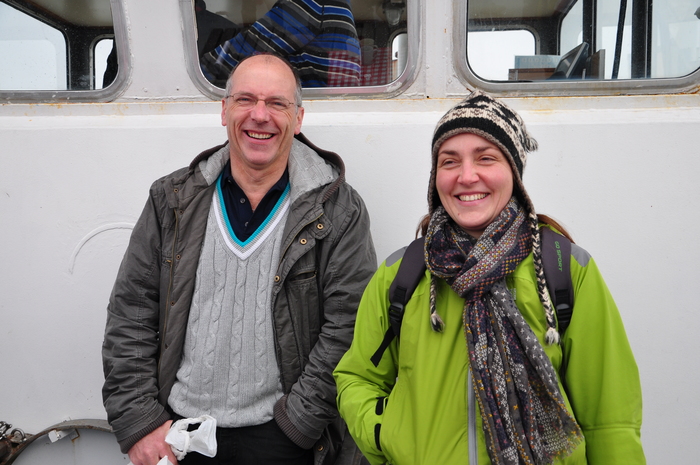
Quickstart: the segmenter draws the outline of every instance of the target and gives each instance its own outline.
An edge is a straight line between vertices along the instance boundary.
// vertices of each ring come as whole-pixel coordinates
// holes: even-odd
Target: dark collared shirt
[[[284,172],[280,179],[273,185],[260,202],[254,212],[249,200],[241,188],[235,181],[231,173],[231,165],[229,160],[224,168],[221,181],[221,190],[228,218],[235,235],[241,241],[245,241],[251,236],[270,214],[289,183],[288,167]]]

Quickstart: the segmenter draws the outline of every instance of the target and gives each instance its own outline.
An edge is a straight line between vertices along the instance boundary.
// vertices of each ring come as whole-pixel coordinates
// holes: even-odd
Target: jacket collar
[[[290,182],[292,186],[292,201],[304,193],[327,184],[328,188],[324,192],[321,203],[325,202],[345,180],[345,166],[341,158],[335,153],[321,149],[313,144],[301,133],[296,136],[293,142],[288,164],[290,172]],[[204,178],[207,185],[212,185],[220,174],[229,158],[229,144],[227,142],[201,152],[189,165],[189,175],[194,174],[197,168]]]

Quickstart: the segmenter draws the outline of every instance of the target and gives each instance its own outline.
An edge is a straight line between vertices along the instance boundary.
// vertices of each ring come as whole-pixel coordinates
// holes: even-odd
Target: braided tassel
[[[430,293],[429,299],[430,301],[430,314],[431,324],[433,331],[438,332],[442,332],[444,329],[444,323],[439,315],[436,310],[436,306],[437,286],[436,278],[431,272]]]
[[[542,250],[541,237],[538,225],[538,220],[535,213],[531,212],[529,216],[531,225],[533,241],[533,258],[537,284],[537,289],[539,297],[544,309],[548,328],[545,337],[545,342],[549,345],[558,344],[560,340],[560,336],[556,328],[553,307],[549,293],[547,289],[546,281],[542,259]]]

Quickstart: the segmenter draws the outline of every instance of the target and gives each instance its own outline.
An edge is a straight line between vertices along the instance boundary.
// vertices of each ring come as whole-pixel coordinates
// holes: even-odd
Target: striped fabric
[[[265,15],[242,32],[202,57],[201,65],[204,75],[217,86],[223,87],[232,69],[242,59],[257,52],[269,52],[278,54],[288,59],[299,71],[303,87],[324,87],[337,83],[347,86],[356,86],[360,84],[360,48],[349,0],[279,0]]]

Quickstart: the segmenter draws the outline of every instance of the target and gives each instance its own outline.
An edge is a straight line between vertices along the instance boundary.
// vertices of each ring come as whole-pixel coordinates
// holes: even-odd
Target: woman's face
[[[488,225],[498,216],[511,198],[513,190],[513,176],[511,167],[505,156],[497,146],[483,138],[474,134],[464,133],[449,138],[440,146],[437,159],[436,186],[441,203],[451,218],[468,233],[478,239]]]

